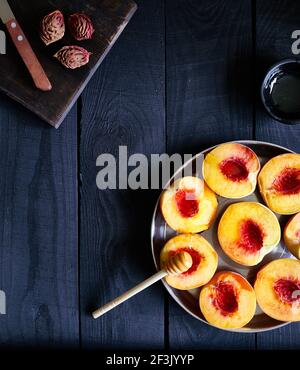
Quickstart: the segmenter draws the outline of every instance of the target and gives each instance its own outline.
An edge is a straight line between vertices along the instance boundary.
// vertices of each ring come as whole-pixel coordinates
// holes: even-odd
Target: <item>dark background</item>
[[[291,57],[292,31],[300,28],[300,2],[292,0],[139,0],[138,10],[59,130],[55,130],[6,97],[0,97],[0,287],[7,294],[7,315],[0,315],[0,345],[4,346],[136,349],[300,349],[300,324],[293,324],[272,332],[244,335],[217,330],[190,317],[167,295],[160,283],[94,322],[89,312],[155,272],[150,249],[150,225],[152,213],[159,191],[99,191],[96,187],[96,157],[105,151],[117,155],[119,145],[127,145],[129,153],[195,153],[214,144],[237,139],[253,139],[272,142],[299,152],[300,126],[288,126],[275,122],[263,111],[259,98],[259,87],[263,74],[271,64],[285,57]]]

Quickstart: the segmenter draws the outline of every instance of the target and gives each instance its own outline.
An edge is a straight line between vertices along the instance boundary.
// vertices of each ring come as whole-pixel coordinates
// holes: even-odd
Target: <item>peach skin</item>
[[[289,220],[284,230],[284,239],[285,243],[289,250],[296,258],[300,259],[300,212],[299,212]]]

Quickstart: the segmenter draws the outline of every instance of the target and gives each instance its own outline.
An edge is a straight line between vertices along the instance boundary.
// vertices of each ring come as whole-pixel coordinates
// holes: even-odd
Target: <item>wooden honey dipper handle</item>
[[[150,286],[163,278],[168,275],[177,275],[187,271],[192,265],[192,258],[188,252],[182,252],[177,254],[169,260],[166,264],[165,268],[161,270],[149,278],[139,284],[108,303],[96,310],[92,314],[93,318],[96,319],[117,306]]]
[[[171,258],[169,260],[166,264],[163,270],[167,272],[167,274],[172,275],[177,275],[186,272],[192,266],[193,262],[191,255],[187,252],[181,252],[177,254],[176,254]]]

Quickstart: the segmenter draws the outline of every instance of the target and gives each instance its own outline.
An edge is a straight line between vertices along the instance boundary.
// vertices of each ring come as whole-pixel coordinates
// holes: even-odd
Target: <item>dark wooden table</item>
[[[127,145],[130,153],[195,153],[211,145],[234,139],[256,139],[280,144],[299,152],[300,146],[300,126],[286,126],[273,121],[262,109],[258,92],[262,74],[270,64],[291,55],[292,31],[300,28],[300,2],[292,0],[139,0],[138,11],[58,131],[49,127],[24,109],[4,96],[0,96],[0,287],[7,295],[7,315],[0,315],[0,346],[30,346],[129,349],[300,349],[300,324],[293,324],[272,332],[247,335],[234,334],[211,328],[186,314],[166,293],[160,283],[96,321],[89,316],[90,309],[109,300],[154,272],[150,248],[150,223],[153,209],[159,192],[147,190],[121,190],[99,191],[96,186],[96,159],[101,152],[117,154],[119,145]]]

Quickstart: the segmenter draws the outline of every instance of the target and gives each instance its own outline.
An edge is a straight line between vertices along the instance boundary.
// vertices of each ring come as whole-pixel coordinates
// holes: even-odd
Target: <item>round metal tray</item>
[[[257,271],[264,265],[270,261],[281,258],[294,258],[285,246],[282,240],[276,248],[264,258],[261,263],[253,267],[242,266],[236,263],[224,254],[219,244],[217,236],[217,227],[221,216],[229,204],[238,202],[239,199],[226,199],[222,197],[218,197],[218,210],[216,219],[210,229],[201,233],[213,246],[219,255],[218,270],[226,270],[238,272],[244,276],[253,285]],[[166,241],[178,234],[165,223],[160,209],[158,200],[153,215],[151,231],[151,236],[152,252],[156,268],[159,269],[160,262],[159,260],[160,252]],[[171,287],[163,280],[164,285],[170,294],[180,306],[197,319],[210,325],[205,319],[200,310],[198,300],[200,288],[186,291],[177,290]],[[243,333],[253,333],[271,330],[281,327],[290,323],[275,320],[263,313],[257,304],[256,314],[253,319],[244,327],[240,329],[233,329],[228,331]],[[256,153],[262,166],[270,159],[275,156],[286,153],[293,153],[292,151],[283,147],[269,143],[256,141],[235,141],[249,147]],[[201,152],[184,164],[182,168],[175,173],[169,182],[172,183],[181,170],[189,166],[190,169],[194,168],[195,160],[211,151],[215,147],[212,147]],[[243,201],[254,201],[263,202],[257,188],[254,193],[247,197],[241,199]],[[277,216],[282,227],[287,221],[288,216]],[[201,173],[194,173],[194,175],[203,178]]]

